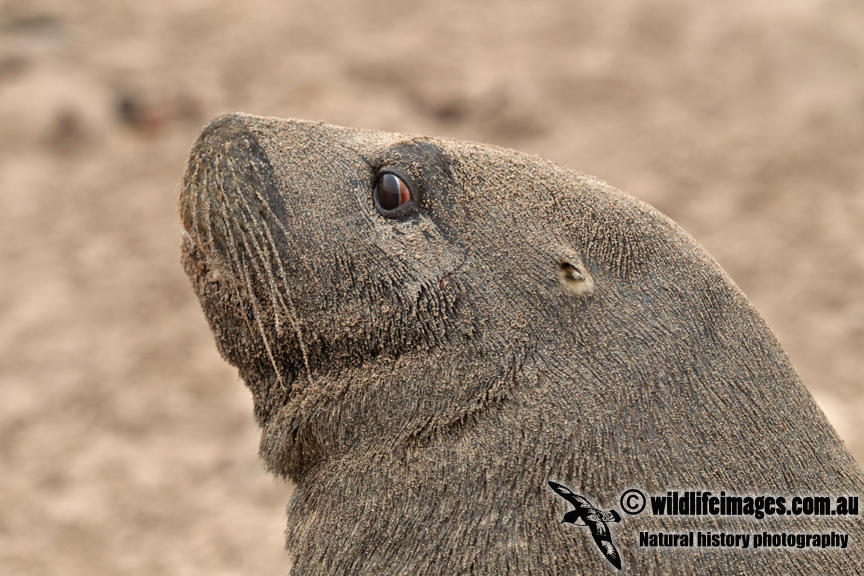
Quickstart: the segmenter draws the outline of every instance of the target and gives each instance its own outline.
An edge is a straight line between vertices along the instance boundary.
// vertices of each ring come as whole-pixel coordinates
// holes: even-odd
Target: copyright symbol
[[[646,503],[645,495],[640,491],[636,489],[630,489],[623,493],[620,499],[620,505],[624,511],[631,515],[635,515],[640,513],[644,510]]]

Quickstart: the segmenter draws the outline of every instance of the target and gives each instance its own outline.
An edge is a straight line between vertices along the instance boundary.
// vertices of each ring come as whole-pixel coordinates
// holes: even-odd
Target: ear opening
[[[557,261],[559,276],[559,282],[565,290],[577,296],[584,297],[592,295],[596,287],[593,279],[585,266],[579,257],[574,254],[565,254],[560,256]]]

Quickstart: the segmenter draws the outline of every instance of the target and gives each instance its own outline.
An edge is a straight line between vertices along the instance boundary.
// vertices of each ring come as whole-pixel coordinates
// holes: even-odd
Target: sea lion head
[[[272,470],[282,473],[297,472],[326,444],[329,450],[356,440],[356,430],[414,438],[462,419],[503,395],[527,352],[524,334],[537,319],[513,302],[577,306],[594,291],[594,281],[578,250],[533,215],[538,206],[554,207],[558,192],[546,186],[558,167],[492,147],[468,146],[452,141],[342,128],[321,123],[261,118],[237,114],[218,118],[205,128],[192,148],[180,195],[184,262],[224,358],[237,367],[254,396],[256,416],[265,430],[261,451]],[[387,206],[386,187],[394,182],[403,197]],[[386,407],[388,413],[371,418],[362,406]],[[513,184],[521,187],[524,198],[507,193]],[[354,406],[341,395],[360,399]],[[459,378],[458,387],[444,381]],[[490,153],[498,165],[490,169]]]
[[[714,361],[729,369],[729,357],[716,343],[741,341],[747,332],[766,333],[772,365],[789,363],[756,314],[718,265],[678,226],[648,206],[589,176],[569,171],[549,161],[497,147],[439,139],[344,128],[320,123],[234,115],[219,117],[204,129],[191,151],[180,194],[184,262],[224,358],[237,367],[253,394],[257,419],[263,428],[262,455],[271,471],[295,477],[320,459],[363,446],[365,451],[396,451],[471,420],[490,406],[537,386],[538,374],[559,374],[563,388],[551,396],[570,395],[586,417],[635,419],[634,434],[646,421],[669,419],[669,409],[648,403],[640,386],[655,390],[681,371],[711,371]]]

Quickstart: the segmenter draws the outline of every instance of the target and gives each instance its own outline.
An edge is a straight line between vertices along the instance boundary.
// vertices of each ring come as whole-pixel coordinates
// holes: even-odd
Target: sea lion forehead
[[[406,210],[392,210],[393,214],[386,214],[377,201],[371,202],[374,190],[385,172],[396,174],[410,192],[413,207],[418,207],[427,185],[433,187],[437,184],[438,176],[446,172],[449,160],[443,150],[429,137],[384,132],[344,127],[318,122],[239,115],[231,115],[222,122],[240,123],[247,134],[246,138],[253,138],[266,158],[275,177],[286,192],[308,194],[326,202],[324,206],[316,207],[315,216],[320,218],[330,205],[336,204],[338,215],[350,219],[355,212],[371,216],[375,212],[368,209],[376,206],[385,217],[400,217]]]
[[[309,176],[323,178],[333,174],[343,178],[353,173],[362,178],[368,192],[371,188],[376,173],[383,168],[397,168],[413,179],[412,184],[434,191],[428,199],[441,207],[462,202],[477,206],[482,202],[490,208],[497,204],[506,209],[517,209],[527,217],[530,213],[547,213],[555,203],[555,198],[577,188],[586,188],[572,181],[572,173],[550,161],[496,146],[425,136],[343,127],[321,122],[233,114],[215,120],[210,126],[218,130],[230,123],[255,138],[270,161],[275,172],[283,182],[299,181],[307,185]]]
[[[273,159],[286,158],[298,159],[305,157],[310,171],[316,167],[316,161],[331,161],[342,163],[348,158],[359,158],[370,166],[377,167],[390,161],[409,160],[412,152],[433,152],[434,144],[444,141],[426,136],[344,127],[322,122],[252,116],[243,114],[232,114],[225,118],[243,123],[246,129],[260,141],[264,149]]]

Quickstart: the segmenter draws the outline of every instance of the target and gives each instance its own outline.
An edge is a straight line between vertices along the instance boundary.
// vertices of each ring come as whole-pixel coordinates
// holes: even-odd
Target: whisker
[[[308,356],[308,348],[305,343],[301,329],[297,320],[296,308],[290,294],[286,289],[284,292],[276,291],[281,300],[283,296],[287,301],[287,306],[283,300],[282,307],[286,312],[295,334],[297,338],[304,364],[308,383],[312,386],[313,380]],[[272,208],[264,199],[259,190],[255,189],[254,192],[261,205],[265,207],[284,234],[286,238],[290,237],[289,233]],[[274,257],[272,260],[278,268],[282,286],[289,286],[290,284],[282,262],[280,258]],[[279,254],[270,229],[266,226],[262,226],[266,238],[273,252],[274,256]]]
[[[263,342],[269,359],[276,375],[277,381],[283,390],[287,390],[286,386],[279,370],[263,325],[261,309],[258,299],[253,289],[250,277],[246,266],[241,264],[239,267],[242,279],[245,285],[250,302],[252,306],[255,319],[258,330]],[[228,242],[229,250],[233,253],[237,252],[234,235],[229,227],[226,231],[231,242]],[[249,247],[245,233],[242,236],[244,247],[249,251]],[[239,256],[237,256],[238,261],[239,263]]]

